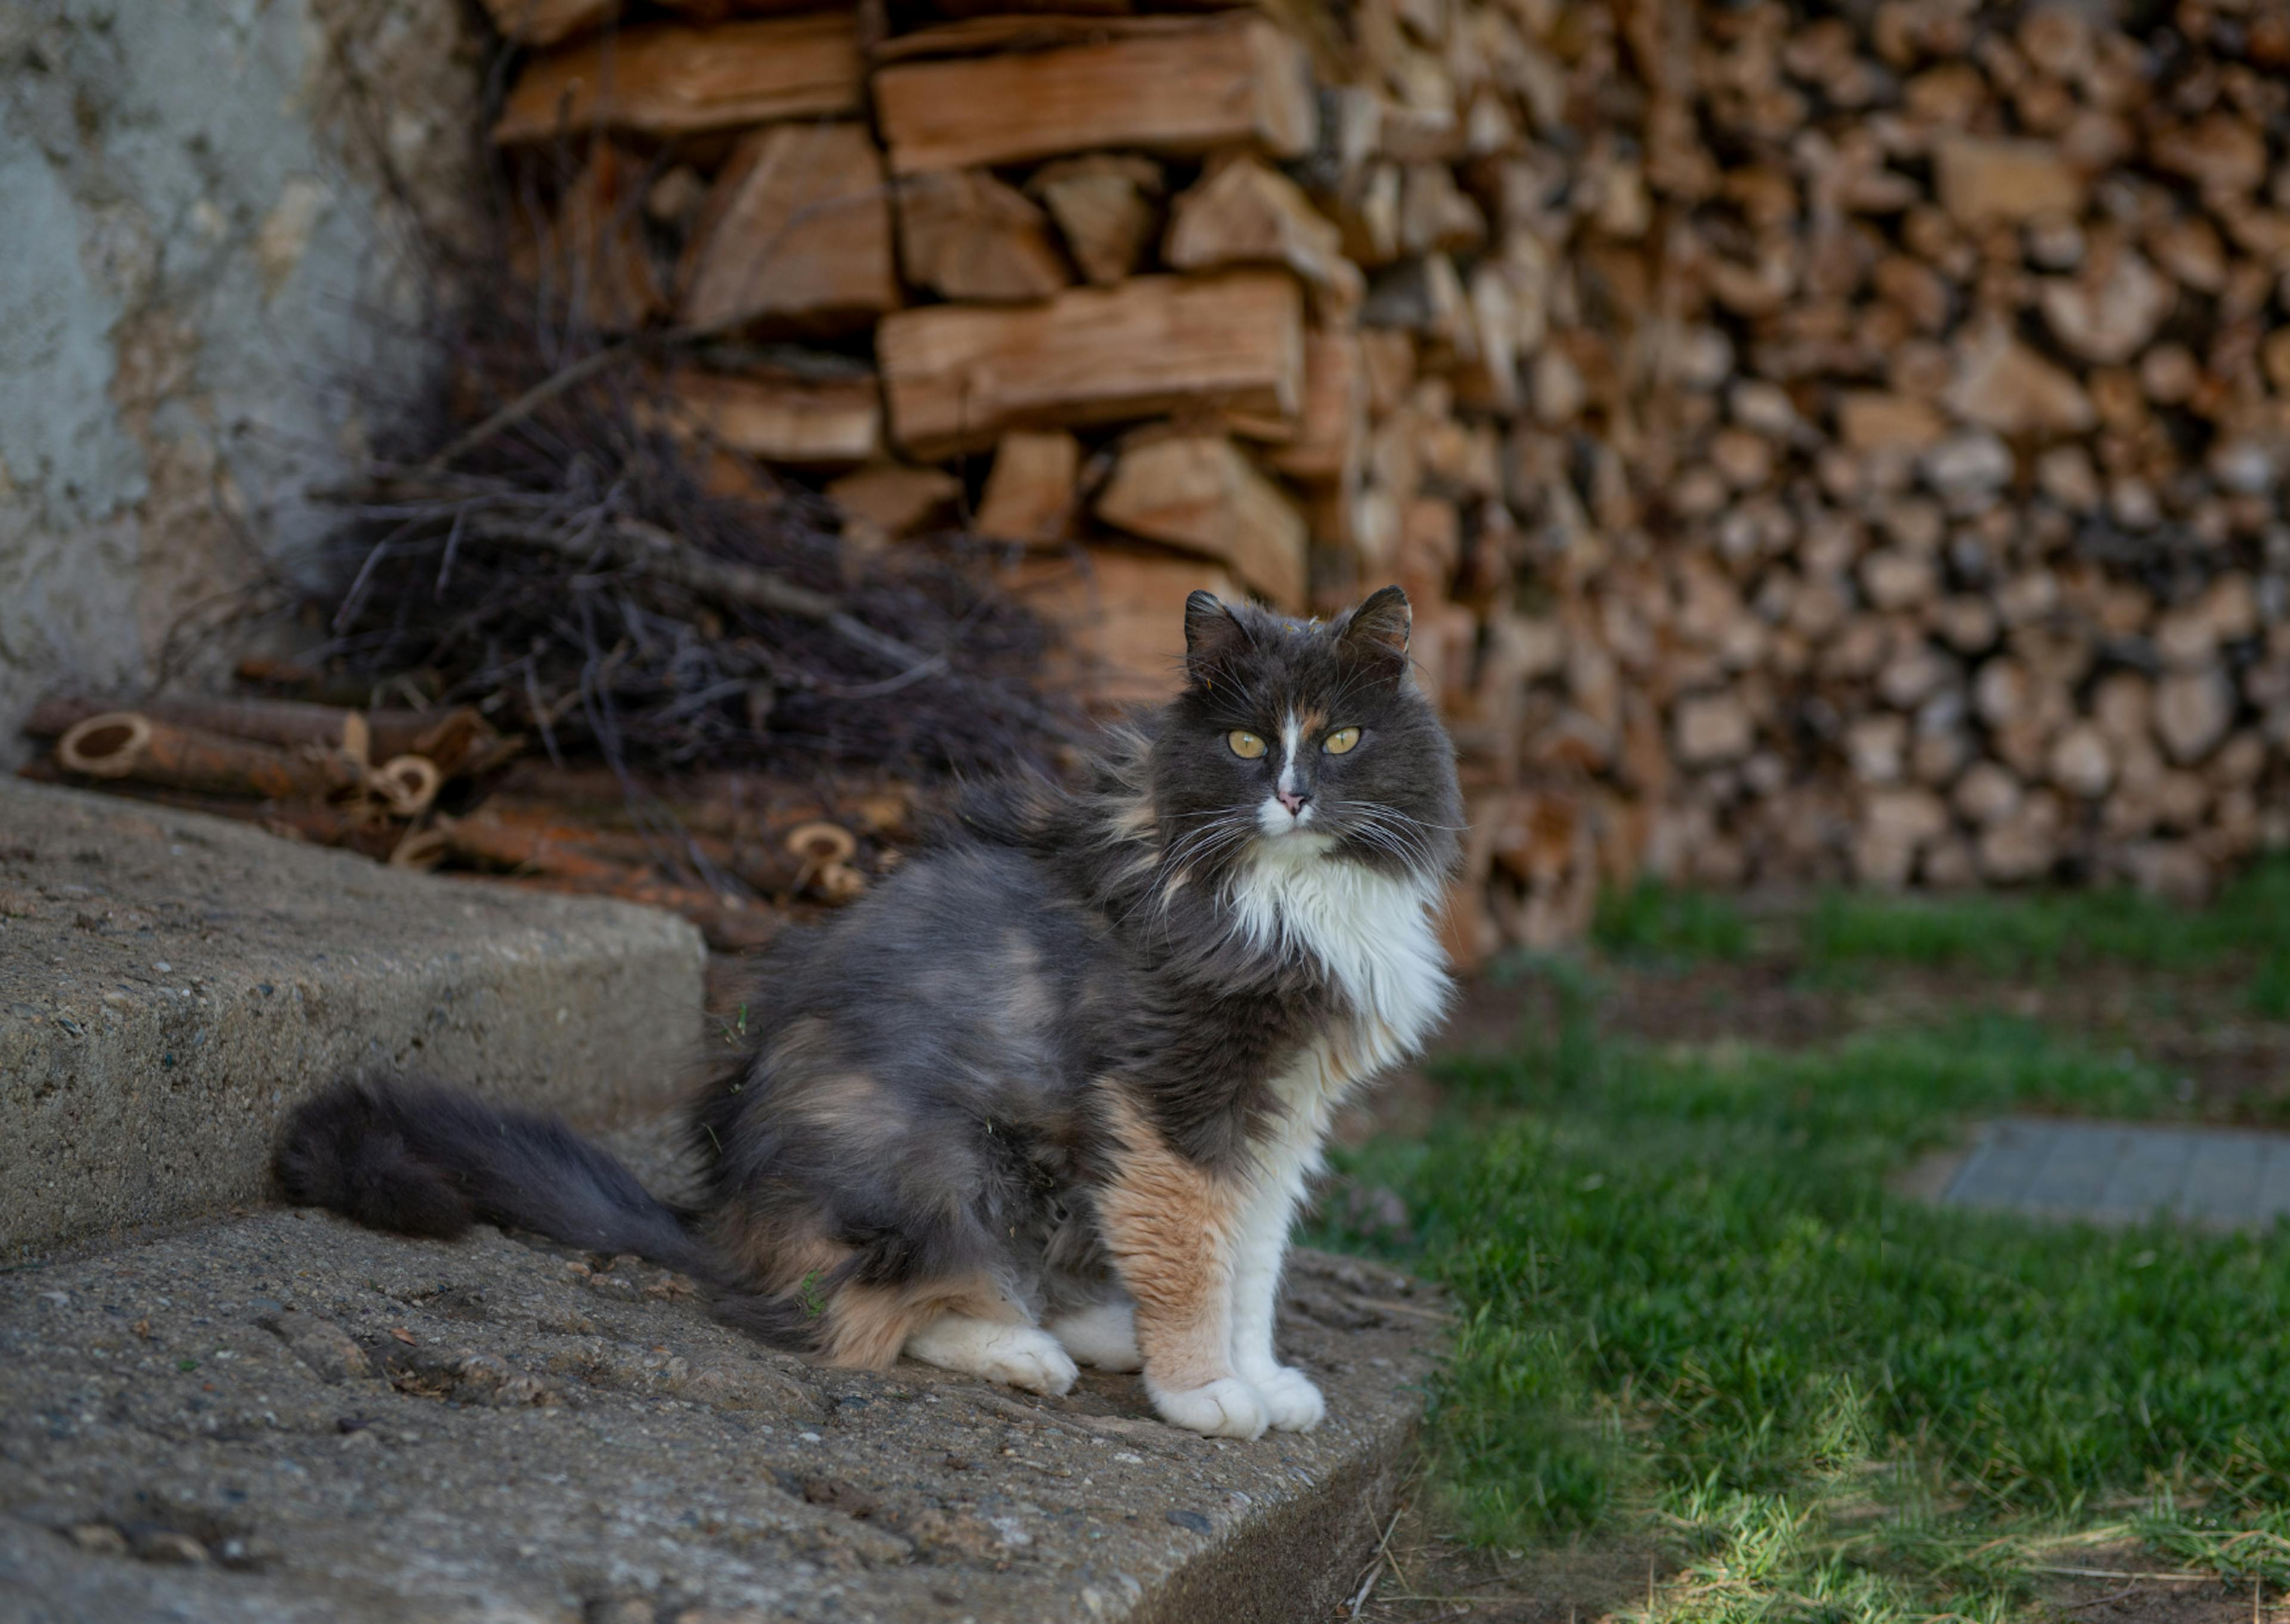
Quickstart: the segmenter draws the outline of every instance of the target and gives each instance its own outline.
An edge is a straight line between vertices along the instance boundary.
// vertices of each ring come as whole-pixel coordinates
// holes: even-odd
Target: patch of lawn
[[[1658,1053],[1587,1037],[1579,986],[1559,1036],[1501,1057],[1443,1062],[1452,1102],[1445,1124],[1423,1141],[1372,1145],[1344,1158],[1349,1176],[1400,1191],[1414,1221],[1412,1243],[1376,1248],[1450,1286],[1461,1320],[1434,1411],[1432,1460],[1451,1521],[1476,1540],[1499,1544],[1652,1520],[1685,1555],[1664,1612],[1693,1619],[2000,1617],[2026,1599],[2030,1572],[2095,1540],[2138,1537],[2180,1560],[2290,1580],[2278,1508],[2290,1500],[2290,1254],[2275,1237],[2035,1226],[1928,1205],[1887,1189],[1886,1176],[1979,1118],[2022,1108],[2126,1117],[2172,1109],[2169,1077],[2126,1058],[2082,1052],[2025,1024],[1994,1018],[1787,1054],[1734,1045]]]
[[[2122,887],[2013,896],[1990,893],[1949,897],[1900,897],[1837,892],[1823,897],[1801,926],[1801,947],[1807,963],[1817,969],[1854,960],[1976,967],[2001,972],[2048,972],[2076,964],[2109,961],[2150,969],[2183,971],[2236,958],[2278,958],[2290,954],[2290,862],[2273,858],[2254,867],[2228,887],[2210,908],[2190,910]]]
[[[1628,890],[1609,890],[1600,896],[1592,928],[1592,940],[1601,949],[1613,954],[1656,958],[1709,958],[1736,961],[1748,954],[1750,936],[1746,920],[1732,900],[1714,893],[1676,888],[1651,879],[1643,879]]]

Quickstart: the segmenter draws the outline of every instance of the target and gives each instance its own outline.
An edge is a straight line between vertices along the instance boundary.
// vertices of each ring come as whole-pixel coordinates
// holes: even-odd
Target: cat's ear
[[[1196,590],[1189,596],[1185,608],[1186,665],[1188,679],[1196,684],[1207,684],[1253,644],[1247,628],[1216,596],[1205,590]]]
[[[1336,629],[1337,646],[1349,657],[1369,667],[1388,668],[1394,676],[1404,674],[1407,668],[1413,610],[1403,589],[1395,584],[1378,589],[1349,613]]]

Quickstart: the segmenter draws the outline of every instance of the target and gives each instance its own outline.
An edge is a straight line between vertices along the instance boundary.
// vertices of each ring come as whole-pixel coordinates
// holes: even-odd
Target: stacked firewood
[[[263,698],[185,695],[128,698],[58,694],[41,702],[22,724],[26,734],[52,747],[23,775],[257,824],[283,837],[349,851],[396,868],[484,876],[500,883],[637,901],[685,915],[720,951],[746,951],[768,943],[787,916],[850,901],[895,863],[917,821],[912,787],[814,775],[801,783],[745,772],[687,776],[672,786],[677,800],[629,796],[620,776],[605,768],[568,769],[518,759],[524,739],[499,733],[475,708],[391,709]],[[275,677],[274,661],[249,660],[243,681]]]
[[[2290,12],[2210,0],[2137,41],[2091,23],[2087,8],[1884,0],[1851,22],[1822,8],[1537,0],[1383,0],[1140,15],[1126,0],[1076,0],[1064,14],[955,0],[807,12],[743,0],[486,0],[523,54],[492,137],[551,199],[530,254],[600,329],[665,334],[667,418],[728,484],[799,480],[840,505],[852,569],[905,535],[964,527],[1005,544],[1011,583],[1077,631],[1072,684],[1106,705],[1166,691],[1183,594],[1202,586],[1311,613],[1397,579],[1414,600],[1416,661],[1458,739],[1473,822],[1453,934],[1464,956],[1579,931],[1599,884],[1653,870],[1701,882],[1850,877],[1885,884],[2121,876],[2181,892],[2290,829],[2266,804],[2290,728],[2290,535],[2277,508],[2290,342],[2270,332],[2290,260],[2290,172],[2277,172]]]
[[[1565,252],[1601,314],[1564,341],[1598,404],[1515,436],[1512,468],[1543,509],[1522,515],[1560,569],[1568,651],[1557,730],[1596,775],[1650,804],[1649,862],[1703,881],[1831,876],[1884,885],[2127,879],[2167,892],[2200,894],[2225,866],[2290,836],[2278,800],[2290,723],[2290,542],[2278,493],[2290,434],[2290,344],[2278,330],[2290,263],[2290,172],[2278,167],[2290,94],[2290,12],[2278,5],[2179,5],[2137,39],[2094,23],[2099,8],[1892,3],[1851,21],[1774,6],[1655,10],[1622,39],[1638,160],[1618,160],[1636,238],[1580,219]]]

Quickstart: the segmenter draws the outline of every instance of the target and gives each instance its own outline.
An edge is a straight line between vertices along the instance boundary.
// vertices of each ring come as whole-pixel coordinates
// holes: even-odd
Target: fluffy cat
[[[634,1251],[699,1276],[720,1315],[773,1340],[845,1365],[881,1367],[905,1355],[1046,1394],[1066,1391],[1079,1363],[1136,1371],[1165,1420],[1205,1434],[1241,1437],[1317,1425],[1325,1410],[1315,1384],[1276,1356],[1273,1318],[1288,1230],[1334,1109],[1347,1092],[1421,1047],[1441,1018],[1451,989],[1436,916],[1462,818],[1450,740],[1409,675],[1407,599],[1389,587],[1333,622],[1301,622],[1196,592],[1186,604],[1186,687],[1146,724],[1114,732],[1083,790],[1024,782],[971,799],[957,829],[817,931],[782,940],[756,971],[741,1048],[717,1066],[691,1110],[706,1193],[691,1210],[660,1203],[623,1166],[560,1124],[431,1086],[340,1084],[300,1108],[276,1161],[288,1196],[399,1232],[450,1236],[478,1220],[517,1226],[600,1251]]]

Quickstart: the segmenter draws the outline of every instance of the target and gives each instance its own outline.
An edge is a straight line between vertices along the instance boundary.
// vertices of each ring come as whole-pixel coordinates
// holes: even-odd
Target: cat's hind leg
[[[1046,1328],[1076,1363],[1110,1372],[1135,1372],[1143,1369],[1143,1357],[1136,1337],[1134,1304],[1129,1301],[1118,1300],[1094,1304],[1053,1318]]]
[[[1062,1395],[1070,1389],[1077,1376],[1077,1365],[1055,1336],[1034,1324],[984,1319],[950,1310],[936,1316],[909,1334],[902,1351],[920,1362],[1047,1395]]]

